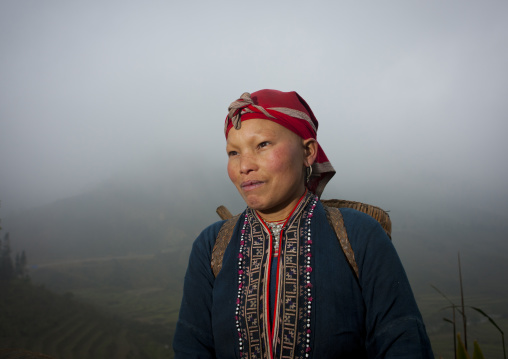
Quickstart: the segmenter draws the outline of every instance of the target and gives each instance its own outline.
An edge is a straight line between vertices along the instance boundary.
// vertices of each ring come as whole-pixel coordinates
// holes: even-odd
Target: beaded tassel
[[[243,267],[243,253],[245,242],[244,237],[245,233],[245,229],[248,222],[247,215],[245,215],[243,225],[241,231],[240,246],[238,258],[238,291],[236,303],[235,314],[235,319],[237,331],[238,332],[239,344],[240,357],[244,356],[243,355],[243,342],[240,325],[239,319],[241,291],[242,291],[244,274]]]
[[[307,315],[305,329],[305,356],[307,359],[310,355],[311,349],[310,345],[311,325],[311,314],[313,297],[312,296],[312,291],[311,274],[312,270],[311,261],[312,254],[311,249],[312,242],[310,225],[314,210],[316,206],[318,198],[316,196],[311,205],[306,221],[307,233],[304,234],[305,238],[304,242],[305,244],[304,250],[305,256],[305,287],[306,291],[305,296],[305,300],[307,307]]]

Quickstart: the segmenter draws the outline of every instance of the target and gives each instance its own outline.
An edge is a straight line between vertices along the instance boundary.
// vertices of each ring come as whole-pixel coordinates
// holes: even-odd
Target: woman
[[[221,260],[222,270],[214,274],[211,267],[212,253],[219,232],[224,222],[218,222],[205,229],[194,243],[185,280],[183,298],[173,346],[178,358],[432,358],[429,340],[403,268],[390,240],[379,224],[370,216],[351,209],[340,209],[358,269],[357,274],[353,271],[327,218],[325,210],[319,199],[325,185],[335,172],[316,139],[318,123],[307,103],[295,92],[262,90],[252,94],[244,93],[240,99],[231,104],[225,124],[229,177],[247,204],[247,209],[240,215]]]

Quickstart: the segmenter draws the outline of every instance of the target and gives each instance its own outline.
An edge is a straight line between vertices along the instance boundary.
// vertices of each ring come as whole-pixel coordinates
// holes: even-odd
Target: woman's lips
[[[250,191],[255,189],[261,186],[265,182],[253,180],[251,181],[246,181],[241,183],[241,187],[243,191]]]

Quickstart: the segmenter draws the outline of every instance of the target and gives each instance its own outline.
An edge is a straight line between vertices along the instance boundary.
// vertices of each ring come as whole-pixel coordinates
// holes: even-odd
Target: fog
[[[194,177],[192,169],[215,168],[226,183],[223,123],[228,105],[243,93],[268,88],[297,92],[308,101],[320,123],[318,139],[338,173],[322,196],[355,199],[393,208],[398,203],[439,206],[451,201],[472,200],[486,207],[506,208],[508,168],[505,157],[508,152],[507,130],[508,88],[508,4],[503,1],[466,1],[458,3],[389,1],[360,3],[323,1],[313,2],[293,1],[270,3],[145,1],[119,1],[72,3],[57,1],[5,1],[0,3],[0,183],[1,215],[83,193],[122,173],[142,171],[145,162],[159,160],[158,166],[166,169],[172,183],[183,183]]]
[[[160,296],[162,309],[173,311],[171,315],[157,309],[164,322],[176,319],[183,274],[192,241],[203,227],[218,219],[214,208],[222,203],[238,214],[245,205],[227,177],[223,125],[229,104],[242,94],[266,88],[297,92],[309,103],[319,122],[318,139],[337,172],[323,193],[324,199],[337,198],[366,202],[388,210],[393,224],[393,241],[406,270],[433,341],[446,329],[441,308],[448,303],[429,286],[430,282],[457,300],[457,251],[461,252],[467,304],[481,307],[506,323],[508,256],[508,169],[506,157],[508,153],[508,2],[504,1],[281,1],[277,2],[197,1],[8,1],[0,1],[0,215],[3,235],[10,230],[13,254],[26,249],[33,279],[44,282],[44,269],[59,263],[95,259],[118,269],[117,258],[124,258],[123,266],[139,274],[128,258],[155,257],[167,268],[143,274],[142,278],[158,279],[172,295],[169,307],[167,293]],[[79,287],[78,275],[66,269],[48,276]],[[109,280],[98,266],[97,277]]]

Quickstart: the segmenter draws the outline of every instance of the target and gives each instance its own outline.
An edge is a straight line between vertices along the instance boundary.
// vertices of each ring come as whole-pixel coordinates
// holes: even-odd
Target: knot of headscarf
[[[254,111],[248,108],[250,105],[262,113],[266,116],[270,118],[275,118],[268,113],[262,106],[257,105],[252,101],[250,93],[244,92],[237,101],[232,102],[228,108],[228,117],[231,121],[235,129],[241,129],[241,115],[248,112],[252,113]],[[227,121],[226,125],[225,132],[227,129]]]
[[[251,94],[246,91],[235,101],[228,107],[228,114],[225,121],[224,130],[227,139],[229,131],[234,127],[238,131],[241,127],[241,122],[247,120],[256,118],[270,120],[288,129],[304,139],[312,138],[316,139],[317,135],[318,122],[311,109],[302,97],[295,92],[283,92],[275,90],[261,90]],[[327,183],[336,172],[318,142],[318,153],[315,161],[312,167],[312,176],[306,186],[319,197]]]
[[[277,119],[276,115],[271,114],[273,111],[292,117],[304,120],[309,124],[314,132],[314,138],[316,135],[317,127],[307,113],[292,108],[280,107],[276,107],[264,108],[264,107],[254,103],[249,92],[244,92],[239,99],[231,103],[228,109],[228,116],[226,120],[224,130],[227,138],[229,119],[236,130],[241,129],[241,118],[243,114],[250,113],[254,113],[258,112],[263,114],[268,118],[273,119]],[[257,92],[266,91],[268,90],[261,90]]]

